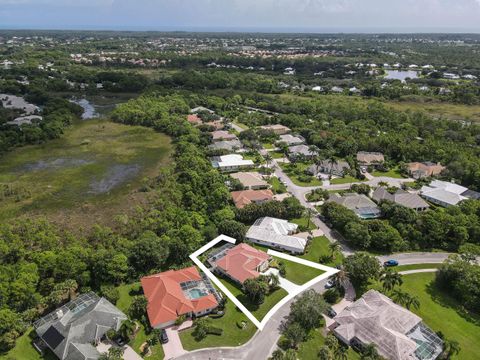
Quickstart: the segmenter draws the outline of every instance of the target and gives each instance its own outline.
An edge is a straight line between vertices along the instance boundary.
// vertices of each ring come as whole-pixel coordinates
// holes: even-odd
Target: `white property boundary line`
[[[197,258],[202,254],[220,242],[225,241],[234,244],[236,243],[236,239],[224,235],[220,235],[190,255],[191,260],[199,267],[220,290],[237,306],[258,329],[262,330],[273,314],[289,301],[299,294],[313,285],[333,275],[340,270],[333,268],[279,252],[273,250],[269,250],[266,252],[270,255],[290,261],[298,263],[325,271],[326,272],[312,279],[303,285],[298,287],[296,291],[290,293],[273,306],[264,317],[261,322],[226,288],[226,286]]]

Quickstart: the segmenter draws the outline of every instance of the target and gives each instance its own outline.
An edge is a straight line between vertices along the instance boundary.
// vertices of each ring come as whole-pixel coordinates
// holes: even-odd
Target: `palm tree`
[[[341,251],[341,244],[337,241],[334,242],[329,244],[329,248],[331,255],[332,259],[335,260],[336,254],[337,252]]]
[[[267,168],[269,167],[270,163],[273,159],[271,155],[268,152],[264,157],[264,158],[266,162]]]
[[[314,145],[310,145],[309,148],[309,152],[312,157],[316,155],[317,153],[318,155],[318,147]]]
[[[274,274],[271,274],[270,273],[268,281],[269,279],[270,290],[276,289],[280,284],[280,280],[278,275]]]
[[[330,170],[329,177],[331,178],[332,176],[334,165],[337,165],[338,163],[337,159],[333,156],[331,156],[328,161],[328,162],[330,166]]]
[[[402,275],[395,271],[391,271],[390,269],[386,271],[381,279],[383,289],[388,292],[392,291],[396,286],[401,286],[403,283]]]
[[[337,273],[333,275],[332,279],[336,286],[339,287],[343,286],[344,285],[349,281],[348,274],[344,269],[343,266]]]
[[[68,297],[68,301],[74,300],[76,296],[76,292],[78,288],[78,283],[74,280],[70,279],[66,279],[68,280],[65,280],[62,286]]]
[[[336,350],[334,355],[336,360],[348,360],[348,347],[344,346],[345,345],[340,345]]]
[[[418,299],[419,298],[415,296],[397,289],[393,291],[393,298],[396,302],[410,310],[411,307],[417,309],[421,306]]]
[[[136,328],[136,323],[130,320],[125,320],[122,324],[119,331],[123,339],[127,340],[131,338],[131,337],[134,333]]]
[[[363,348],[362,353],[362,358],[367,358],[371,360],[378,359],[380,359],[380,357],[376,348],[374,344],[372,343],[370,343]]]
[[[311,228],[310,227],[311,216],[313,215],[313,210],[309,208],[306,208],[305,213],[305,214],[307,217],[307,229]]]
[[[456,341],[452,340],[444,339],[444,348],[443,352],[441,356],[441,359],[449,359],[453,357],[454,355],[458,355],[461,349],[459,343]]]

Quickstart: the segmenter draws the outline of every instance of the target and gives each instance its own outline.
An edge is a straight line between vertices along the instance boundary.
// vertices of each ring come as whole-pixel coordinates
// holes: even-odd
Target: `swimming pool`
[[[196,288],[189,290],[189,294],[192,299],[197,299],[201,297],[206,296],[209,294],[205,292],[200,289]]]

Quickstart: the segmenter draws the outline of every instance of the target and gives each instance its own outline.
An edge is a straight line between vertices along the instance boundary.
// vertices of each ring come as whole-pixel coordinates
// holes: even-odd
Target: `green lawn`
[[[404,283],[402,287],[405,291],[418,296],[420,302],[420,306],[419,310],[412,310],[421,317],[425,323],[435,331],[440,331],[449,339],[454,340],[459,342],[462,351],[453,359],[471,360],[478,359],[478,354],[480,354],[480,316],[462,313],[462,307],[460,303],[445,293],[436,288],[433,282],[435,277],[435,273],[419,273],[403,276]]]
[[[387,177],[400,179],[404,178],[400,172],[398,168],[393,168],[386,172],[377,171],[377,170],[374,171],[370,174],[373,175],[375,177]]]
[[[330,266],[335,266],[342,263],[343,259],[343,256],[341,252],[335,252],[335,259],[331,259],[331,253],[329,247],[330,241],[324,236],[320,236],[312,239],[307,249],[306,253],[300,256],[300,257],[313,262],[320,262],[325,265]],[[323,258],[328,259],[328,261],[323,260]],[[324,261],[320,261],[321,259]]]
[[[401,265],[391,268],[394,270],[399,272],[402,271],[412,270],[423,269],[435,269],[439,267],[443,264],[435,263],[431,263],[433,264],[421,264],[405,265]]]
[[[270,154],[272,158],[276,159],[285,158],[284,153],[277,151],[270,151],[269,154]]]
[[[277,177],[273,176],[267,181],[270,183],[272,187],[272,191],[276,194],[282,194],[286,192],[287,190],[286,188]]]
[[[122,285],[118,287],[119,293],[119,299],[116,304],[116,305],[120,310],[126,314],[127,314],[132,301],[133,296],[135,296],[135,294],[139,294],[141,289],[139,288],[141,287],[140,282],[137,282],[137,283]]]
[[[23,335],[16,340],[16,344],[14,348],[4,355],[0,355],[0,360],[59,360],[50,350],[47,350],[44,356],[41,356],[35,349],[32,344],[32,340],[37,336],[33,328],[29,328]]]
[[[242,123],[235,121],[232,122],[232,123],[238,126],[244,130],[248,130],[249,128],[248,126]]]
[[[193,329],[189,329],[181,332],[180,336],[184,349],[189,351],[203,348],[225,346],[238,346],[244,344],[253,336],[257,329],[247,318],[231,301],[227,300],[225,311],[225,315],[221,318],[215,319],[211,319],[212,326],[223,329],[223,333],[221,336],[211,335],[207,335],[202,341],[196,341],[192,334]],[[246,321],[247,325],[245,329],[240,329],[237,325],[242,321]]]
[[[262,143],[263,148],[267,149],[268,150],[273,149],[276,147],[273,144],[269,143]]]
[[[289,220],[289,221],[307,229],[306,231],[311,230],[313,230],[317,228],[316,226],[311,220],[309,221],[307,217],[304,217],[302,218],[293,219]]]
[[[355,178],[351,176],[346,176],[342,178],[335,178],[331,180],[330,179],[330,184],[334,185],[335,184],[342,184],[359,182],[363,182],[366,180],[361,180],[357,178]]]
[[[305,175],[304,172],[311,164],[309,163],[296,163],[294,169],[292,169],[291,164],[280,164],[281,167],[286,174],[287,174],[294,184],[305,187],[314,186],[322,186],[322,181],[315,177]],[[310,180],[305,182],[301,177],[307,176]]]
[[[259,305],[251,303],[248,298],[237,285],[230,281],[224,278],[219,278],[222,282],[227,288],[237,299],[241,301],[244,306],[260,321],[261,321],[271,308],[283,298],[288,295],[287,291],[281,288],[278,289],[273,292],[265,297],[265,301]]]
[[[307,266],[298,263],[283,259],[274,257],[277,263],[281,262],[285,265],[286,273],[285,278],[298,285],[302,285],[314,278],[324,273],[322,270]]]
[[[318,360],[318,352],[324,344],[325,338],[322,333],[322,329],[316,329],[311,332],[307,341],[302,343],[299,347],[297,354],[297,358],[301,360]],[[353,350],[350,347],[347,353],[348,360],[356,360],[360,359],[360,355]]]

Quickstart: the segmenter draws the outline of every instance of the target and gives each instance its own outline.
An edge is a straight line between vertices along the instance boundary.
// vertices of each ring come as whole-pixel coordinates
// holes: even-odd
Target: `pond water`
[[[406,78],[414,79],[418,78],[418,71],[412,70],[385,70],[386,75],[384,79],[400,80],[404,83]]]
[[[76,167],[86,165],[93,163],[93,161],[83,160],[85,159],[67,158],[52,158],[54,159],[40,160],[33,163],[29,163],[24,165],[21,170],[24,170],[28,172],[46,170],[56,170],[71,167]]]
[[[84,110],[82,117],[83,120],[86,120],[99,117],[99,115],[94,105],[88,100],[84,98],[80,99],[75,99],[69,100],[72,102],[81,106]]]
[[[125,182],[134,178],[141,170],[141,166],[137,164],[126,165],[122,164],[117,164],[119,165],[114,165],[110,168],[102,179],[90,183],[90,193],[97,194],[101,194],[106,193],[112,190],[119,185]]]

